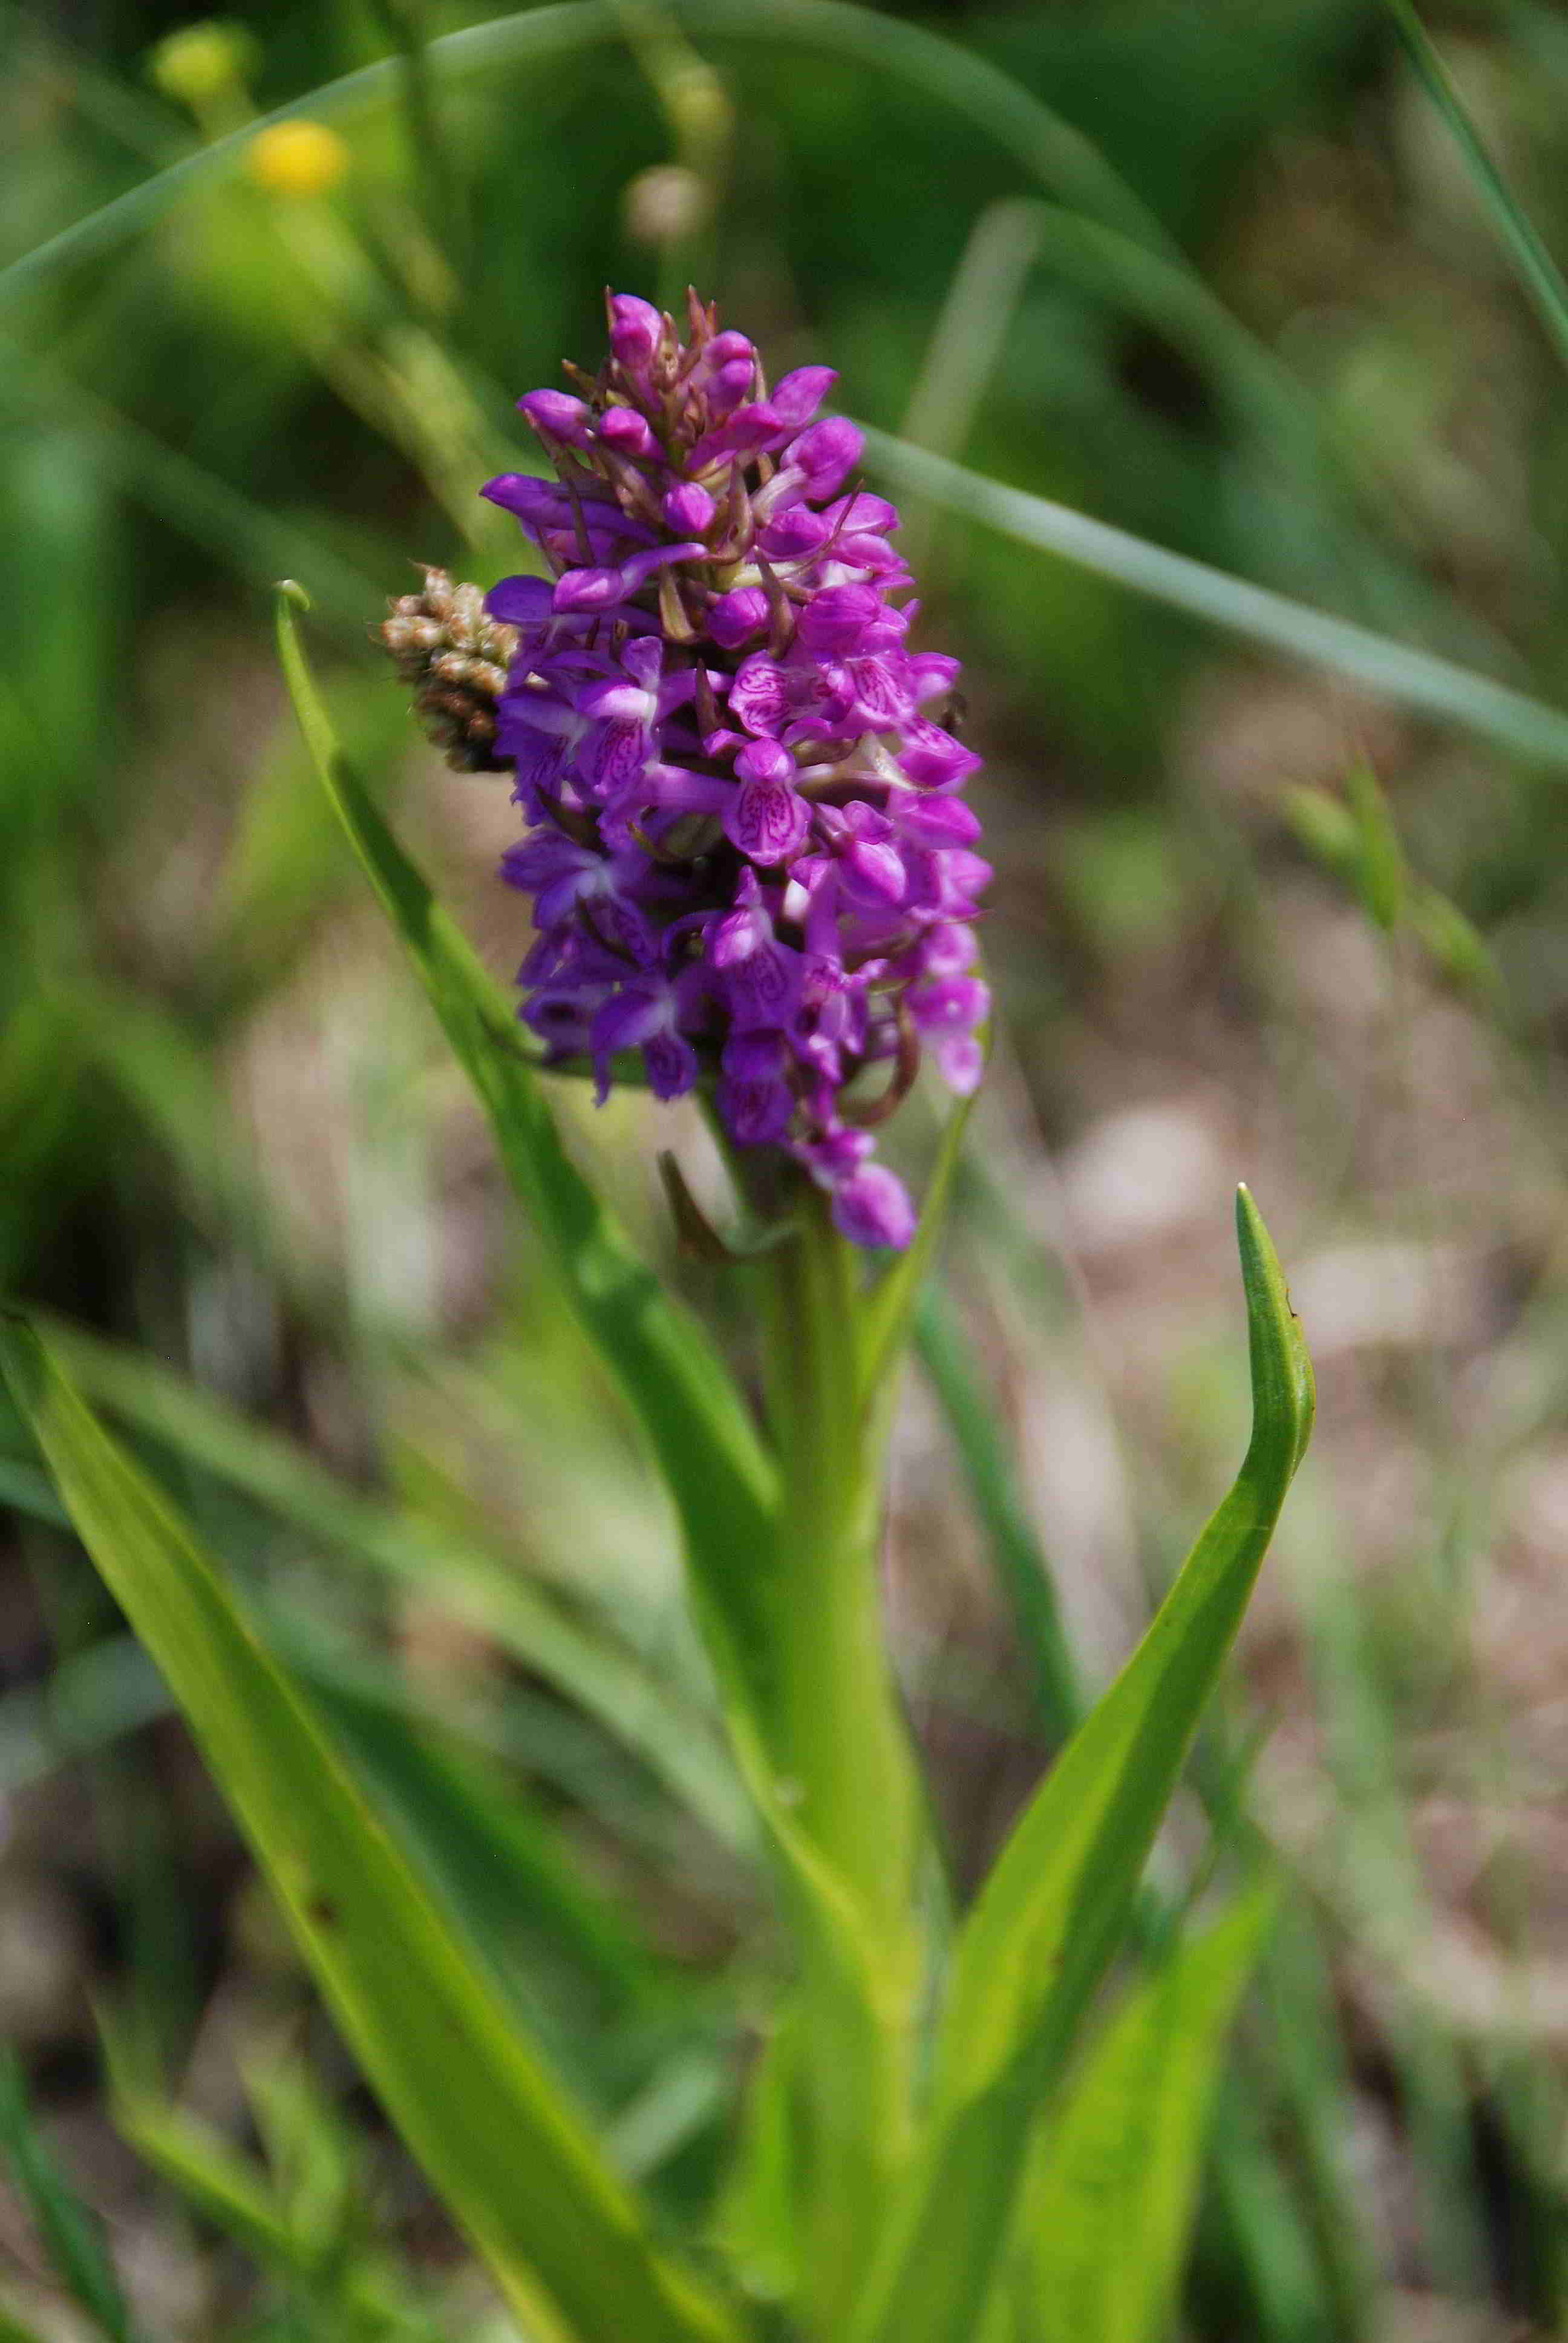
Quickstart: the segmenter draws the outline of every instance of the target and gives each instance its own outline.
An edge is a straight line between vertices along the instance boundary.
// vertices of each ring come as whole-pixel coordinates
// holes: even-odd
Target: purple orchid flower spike
[[[497,716],[497,750],[514,765],[528,835],[505,857],[504,876],[532,897],[538,935],[522,970],[523,1016],[555,1057],[590,1054],[603,1100],[618,1052],[640,1050],[655,1094],[671,1099],[710,1079],[722,1123],[737,1146],[783,1148],[829,1196],[839,1231],[863,1247],[905,1247],[917,1223],[907,1191],[874,1156],[868,1092],[898,1102],[923,1050],[958,1095],[978,1083],[988,1000],[970,924],[990,870],[974,850],[980,824],[959,795],[980,759],[924,709],[952,689],[957,661],[908,646],[910,577],[893,544],[897,509],[851,483],[861,444],[853,424],[818,413],[836,377],[828,367],[802,367],[765,389],[753,345],[692,297],[688,332],[638,296],[611,295],[608,359],[580,397],[546,388],[519,400],[558,478],[504,474],[482,492],[517,518],[551,574],[501,580],[487,607],[519,637]]]

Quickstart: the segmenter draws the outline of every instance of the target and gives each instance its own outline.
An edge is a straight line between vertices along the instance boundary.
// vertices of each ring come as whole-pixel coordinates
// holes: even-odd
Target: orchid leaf
[[[314,1543],[443,1605],[477,1628],[632,1749],[676,1797],[726,1844],[745,1845],[751,1833],[745,1804],[716,1736],[640,1661],[521,1574],[503,1549],[413,1506],[393,1507],[345,1484],[289,1440],[244,1417],[156,1360],[125,1350],[62,1319],[40,1316],[38,1323],[51,1349],[91,1403],[191,1464],[236,1488]]]
[[[1133,1990],[1091,2049],[1039,2140],[1023,2187],[1019,2236],[1018,2322],[1027,2343],[1160,2343],[1169,2328],[1189,2235],[1208,2128],[1231,2021],[1276,1907],[1272,1891],[1258,1887],[1211,1927],[1183,1941]]]
[[[339,749],[306,662],[297,624],[297,588],[284,587],[277,600],[279,652],[297,717],[319,779],[466,1073],[487,1111],[508,1175],[543,1237],[581,1325],[619,1383],[647,1434],[681,1523],[700,1618],[726,1689],[754,1711],[764,1705],[769,1674],[766,1589],[759,1574],[739,1564],[768,1547],[775,1501],[775,1475],[737,1383],[699,1322],[664,1291],[651,1269],[635,1255],[567,1151],[518,1040],[509,1003],[390,831]]]
[[[314,1708],[242,1613],[220,1572],[168,1501],[100,1427],[32,1332],[14,1322],[0,1332],[0,1361],[89,1554],[174,1693],[275,1890],[302,1953],[387,2113],[540,2343],[592,2343],[599,2335],[635,2334],[645,2343],[734,2343],[738,2331],[723,2306],[654,2247],[641,2207],[604,2160],[585,2123],[508,2015],[504,2003],[425,1894],[403,1851],[370,1807]]]
[[[932,2117],[919,2160],[850,2329],[852,2343],[966,2343],[978,2304],[994,2285],[1035,2125],[1056,2087],[1082,2018],[1123,1935],[1142,1869],[1197,1724],[1234,1636],[1312,1422],[1312,1373],[1271,1242],[1245,1188],[1237,1199],[1238,1232],[1249,1322],[1253,1435],[1233,1488],[1202,1534],[1131,1662],[1079,1729],[1011,1835],[960,1936],[947,2011],[939,2035]]]

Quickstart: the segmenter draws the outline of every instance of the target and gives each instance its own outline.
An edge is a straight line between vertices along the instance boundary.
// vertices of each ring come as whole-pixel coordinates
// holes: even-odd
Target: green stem
[[[780,1471],[779,1681],[783,1728],[800,1825],[882,1935],[907,1933],[922,1835],[923,1804],[908,1731],[887,1655],[879,1585],[884,1441],[861,1402],[855,1341],[858,1293],[853,1251],[832,1228],[820,1199],[809,1198],[799,1237],[769,1262],[768,1406]]]
[[[775,1575],[776,1743],[792,1818],[831,1878],[861,1957],[847,1969],[842,1941],[809,1926],[803,1932],[800,2026],[803,2111],[811,2145],[800,2247],[802,2308],[807,2332],[824,2338],[838,2334],[912,2136],[912,2052],[925,1966],[916,1894],[929,1838],[920,1773],[888,1656],[879,1580],[886,1411],[868,1405],[859,1367],[858,1261],[813,1192],[801,1203],[799,1235],[765,1262],[768,1407],[780,1471]]]

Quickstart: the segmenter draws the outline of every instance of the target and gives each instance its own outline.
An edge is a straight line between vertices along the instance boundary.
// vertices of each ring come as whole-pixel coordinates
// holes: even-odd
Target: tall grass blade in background
[[[1383,0],[1406,50],[1432,102],[1452,132],[1483,209],[1561,361],[1568,367],[1568,281],[1499,167],[1411,0]]]
[[[1312,1371],[1270,1239],[1246,1190],[1238,1193],[1238,1231],[1248,1313],[1253,1409],[1252,1437],[1235,1484],[1197,1544],[1132,1660],[1074,1736],[1005,1846],[960,1938],[949,2002],[938,2038],[935,2112],[920,2169],[853,2326],[854,2343],[964,2343],[999,2271],[1029,2139],[1127,1923],[1140,1876],[1196,1725],[1233,1638],[1285,1495],[1310,1435],[1313,1402]]]
[[[98,2223],[79,2198],[38,2130],[27,2097],[19,2062],[14,2051],[0,2048],[0,2169],[8,2168],[11,2179],[32,2218],[62,2290],[107,2343],[136,2343],[136,2332]],[[5,2332],[0,2314],[0,2338]]]
[[[34,1335],[13,1322],[0,1335],[0,1360],[86,1547],[179,1701],[277,1895],[302,1951],[388,2113],[534,2332],[556,2343],[594,2343],[600,2335],[633,2332],[648,2343],[728,2343],[737,2330],[704,2290],[656,2251],[640,2210],[423,1893],[414,1874],[357,1786],[305,1698],[266,1649],[173,1508],[99,1427]]]
[[[877,430],[865,431],[868,455],[894,484],[984,527],[1081,566],[1130,589],[1191,613],[1297,660],[1321,667],[1399,703],[1467,729],[1517,755],[1530,756],[1558,770],[1568,769],[1568,714],[1510,687],[1161,547],[1056,502],[1017,489]]]
[[[1181,2272],[1211,2109],[1231,2021],[1277,1906],[1271,1890],[1252,1891],[1220,1922],[1175,1946],[1157,1971],[1136,1987],[1088,2054],[1040,2142],[1020,2195],[1018,2325],[1026,2343],[1157,2343],[1167,2334]]]

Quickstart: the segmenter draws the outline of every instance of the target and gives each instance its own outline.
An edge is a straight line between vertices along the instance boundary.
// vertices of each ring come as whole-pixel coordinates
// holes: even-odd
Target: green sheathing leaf
[[[473,2237],[539,2343],[596,2343],[599,2336],[636,2335],[641,2343],[724,2343],[736,2333],[721,2309],[654,2249],[640,2209],[420,1888],[407,1861],[370,1808],[307,1703],[264,1645],[174,1509],[99,1427],[34,1335],[14,1322],[0,1332],[0,1359],[88,1551],[181,1704],[277,1895],[303,1952],[374,2088],[447,2206]]]
[[[776,1478],[738,1386],[699,1322],[664,1292],[652,1271],[633,1253],[567,1152],[521,1045],[512,1006],[398,845],[340,752],[304,659],[290,592],[278,597],[278,641],[284,669],[313,763],[366,873],[408,954],[449,1041],[488,1113],[507,1172],[547,1243],[579,1321],[623,1388],[643,1426],[679,1515],[702,1624],[728,1690],[741,1690],[752,1713],[767,1714],[772,1692],[768,1615]]]
[[[1088,2055],[1038,2146],[1023,2187],[1018,2237],[1020,2329],[1029,2343],[1160,2343],[1167,2329],[1181,2273],[1211,2109],[1231,2020],[1275,1908],[1271,1891],[1252,1891],[1215,1926],[1177,1946],[1160,1971],[1135,1989]]]
[[[1141,1872],[1197,1723],[1234,1635],[1312,1421],[1312,1375],[1271,1243],[1246,1190],[1238,1192],[1238,1231],[1249,1322],[1253,1415],[1252,1437],[1234,1486],[1203,1533],[1130,1664],[1081,1727],[1015,1829],[960,1937],[949,2006],[939,2036],[934,2106],[928,2142],[851,2329],[854,2343],[964,2343],[995,2276],[1034,2122],[1058,2080],[1079,2024],[1121,1936]]]

